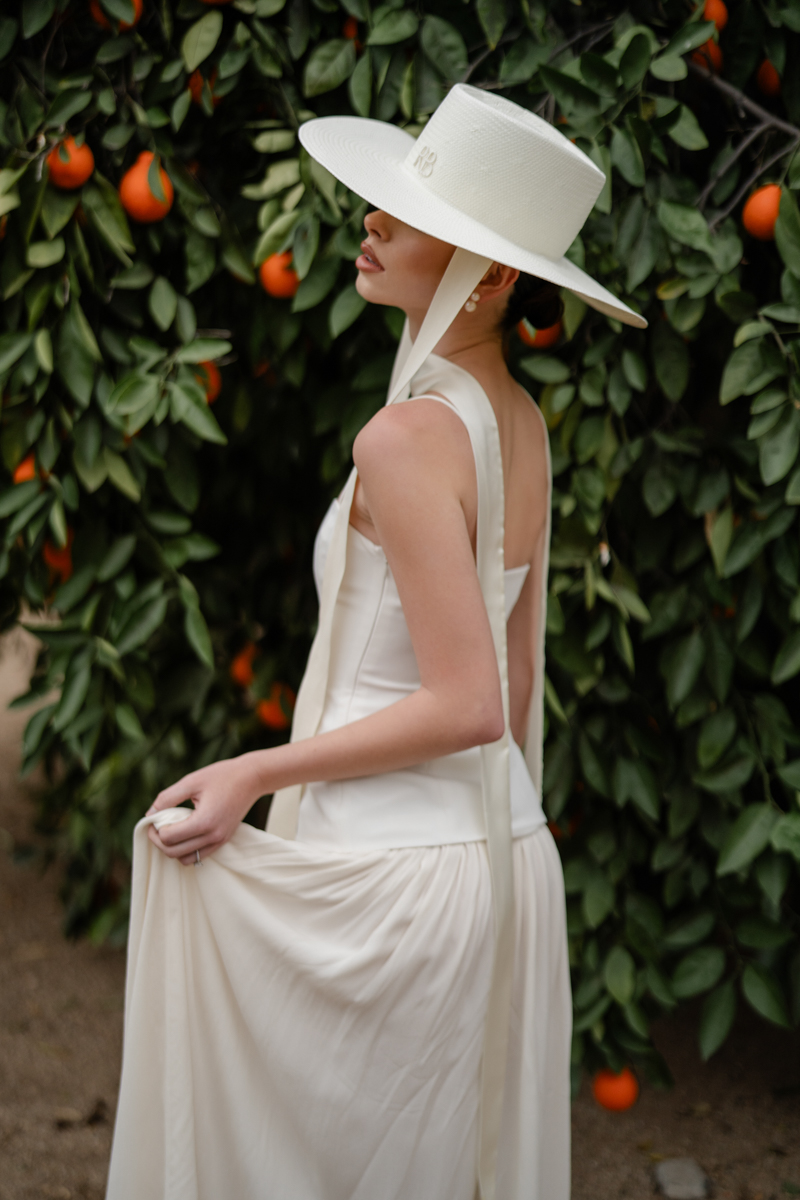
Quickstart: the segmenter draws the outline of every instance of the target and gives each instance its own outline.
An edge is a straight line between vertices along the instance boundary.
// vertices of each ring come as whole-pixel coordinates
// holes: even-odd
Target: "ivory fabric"
[[[563,882],[555,844],[543,824],[512,842],[508,736],[476,755],[470,785],[479,780],[483,840],[454,827],[447,842],[421,827],[414,845],[392,843],[396,833],[387,822],[381,844],[359,845],[359,832],[310,840],[289,840],[245,826],[200,869],[185,868],[162,855],[146,838],[146,824],[183,819],[185,810],[168,810],[140,823],[136,830],[123,1070],[107,1200],[284,1200],[474,1200],[477,1188],[489,1200],[569,1200],[569,1058],[571,1019]],[[472,377],[433,355],[410,392],[437,379],[471,432],[479,486],[478,569],[495,640],[507,714],[506,623],[508,580],[503,568],[502,467],[491,405]],[[331,529],[320,614],[325,689],[306,689],[316,729],[330,713],[328,683],[337,679],[337,603],[358,567],[348,523],[340,515]],[[458,778],[436,780],[457,807]],[[537,588],[547,576],[544,539]],[[340,500],[349,515],[353,478]],[[387,776],[375,776],[376,790],[387,787]],[[541,752],[525,746],[535,765]]]

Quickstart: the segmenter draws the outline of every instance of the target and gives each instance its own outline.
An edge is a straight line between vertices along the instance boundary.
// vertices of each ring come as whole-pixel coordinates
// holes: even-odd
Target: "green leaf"
[[[716,916],[709,910],[704,910],[688,918],[682,920],[669,931],[663,939],[663,946],[668,949],[682,949],[696,944],[706,939],[713,929],[716,923]]]
[[[56,702],[38,710],[29,720],[25,728],[22,741],[23,760],[28,759],[37,749],[51,717],[57,706]]]
[[[128,255],[135,250],[125,214],[115,190],[96,170],[92,183],[84,186],[81,197],[81,204],[90,221],[107,246],[126,267],[130,267],[132,263]]]
[[[775,224],[775,241],[779,252],[786,266],[794,276],[800,278],[800,214],[796,200],[792,192],[785,187],[782,191],[778,217]]]
[[[611,797],[611,788],[604,768],[587,735],[582,730],[578,742],[578,749],[582,772],[587,784],[605,797]]]
[[[468,64],[467,50],[462,35],[451,23],[438,16],[427,16],[423,23],[420,38],[423,51],[445,78],[452,82],[458,82],[466,72]]]
[[[541,383],[561,383],[566,381],[570,375],[569,367],[561,359],[539,354],[526,357],[520,361],[520,367],[530,376]]]
[[[772,950],[779,949],[793,939],[793,934],[791,930],[767,920],[758,915],[752,915],[741,920],[736,928],[736,937],[738,942],[749,949],[764,950]]]
[[[754,804],[746,807],[740,814],[730,830],[722,847],[716,869],[717,877],[738,872],[750,864],[769,844],[771,834],[777,818],[777,813],[770,804]]]
[[[762,372],[762,362],[760,346],[757,342],[748,342],[734,350],[724,368],[720,390],[720,404],[725,405],[743,394],[750,394],[749,389],[753,380],[757,379]]]
[[[306,63],[303,79],[303,94],[307,97],[312,97],[334,89],[344,82],[352,74],[356,61],[356,53],[353,40],[344,38],[324,42],[314,48]],[[416,17],[408,13],[416,23]]]
[[[56,5],[56,0],[23,0],[21,8],[21,23],[23,39],[31,38],[42,29],[52,18]]]
[[[695,151],[707,148],[709,143],[692,110],[688,106],[681,104],[680,109],[680,117],[668,130],[668,136],[678,145],[686,150]]]
[[[702,22],[690,20],[673,36],[665,50],[666,54],[683,55],[695,49],[715,35],[716,27],[713,21]]]
[[[53,717],[52,726],[55,732],[59,732],[66,728],[78,714],[85,700],[91,680],[91,669],[89,664],[84,664],[73,671],[68,672],[60,700]]]
[[[607,990],[620,1005],[627,1005],[632,999],[635,991],[636,977],[635,963],[629,952],[623,947],[618,945],[613,948],[606,959],[604,970],[604,981]]]
[[[315,261],[306,277],[302,280],[292,302],[292,312],[302,312],[316,307],[329,293],[335,285],[339,274],[340,262],[338,258],[323,258]]]
[[[18,21],[14,18],[5,16],[7,17],[0,17],[0,61],[5,58],[12,47],[16,38],[19,27]]]
[[[758,439],[759,455],[759,466],[763,482],[768,486],[778,482],[786,476],[795,463],[800,443],[800,415],[792,405],[787,407],[785,412],[776,425]]]
[[[133,533],[118,538],[112,545],[101,562],[97,572],[97,578],[99,582],[107,582],[119,574],[129,562],[136,545],[136,537]]]
[[[65,252],[65,243],[63,238],[58,237],[50,241],[33,242],[28,245],[26,255],[26,262],[29,267],[41,269],[49,267],[61,261]]]
[[[583,913],[588,925],[593,929],[598,927],[605,919],[613,909],[615,901],[615,892],[614,885],[606,874],[598,868],[591,877],[584,891],[583,898]]]
[[[772,831],[770,841],[774,850],[779,853],[789,853],[800,863],[800,813],[783,814],[777,821]],[[783,771],[779,768],[778,772],[783,778]]]
[[[154,272],[148,264],[141,262],[136,262],[131,267],[120,272],[111,279],[111,286],[116,289],[129,290],[138,290],[149,285],[154,278]]]
[[[348,93],[351,104],[354,110],[359,116],[369,118],[372,95],[372,60],[370,54],[364,54],[357,62],[349,80]]]
[[[158,276],[154,282],[149,295],[148,304],[149,312],[157,326],[163,331],[167,330],[175,318],[177,306],[177,294],[169,281],[164,276]]]
[[[666,233],[677,241],[694,249],[710,253],[712,244],[707,222],[701,213],[696,208],[661,199],[657,207],[657,214],[659,222]]]
[[[615,128],[612,135],[610,151],[612,163],[628,183],[635,187],[643,187],[645,182],[645,171],[643,158],[638,143],[632,134],[626,129]]]
[[[186,70],[190,74],[211,54],[217,43],[223,27],[223,18],[221,12],[213,11],[206,14],[191,26],[184,36],[181,45],[181,52]]]
[[[31,342],[31,335],[26,333],[5,333],[0,336],[0,374],[7,372],[14,363],[18,361],[28,348]]]
[[[351,284],[339,293],[331,307],[329,315],[329,329],[332,338],[336,338],[354,323],[366,306],[366,302],[357,291],[355,285]]]
[[[479,19],[485,34],[488,45],[492,50],[497,45],[505,29],[508,19],[508,12],[505,0],[476,0],[476,6]]]
[[[46,116],[44,124],[46,128],[50,128],[63,125],[89,105],[94,100],[91,90],[66,89],[57,95]]]
[[[631,40],[626,48],[620,61],[619,68],[625,89],[631,90],[638,86],[643,79],[649,67],[651,56],[650,38],[642,33],[638,33]]]
[[[774,661],[771,674],[771,681],[776,686],[784,683],[795,676],[800,670],[800,630],[794,629],[785,640],[779,650]]]
[[[404,8],[398,8],[385,11],[384,7],[383,14],[373,27],[367,39],[367,45],[392,45],[411,37],[416,34],[419,24],[419,20],[413,12]]]
[[[49,186],[45,191],[40,214],[41,221],[49,238],[54,238],[69,221],[73,214],[80,200],[80,192],[66,192]]]
[[[769,1021],[783,1028],[791,1028],[784,993],[774,973],[758,963],[748,963],[742,975],[741,986],[744,997],[756,1012]]]
[[[134,502],[138,502],[141,497],[141,489],[125,460],[118,454],[105,447],[103,453],[103,461],[108,477],[118,490]]]
[[[676,997],[684,999],[697,995],[714,987],[722,974],[725,964],[725,953],[720,947],[708,946],[690,951],[679,963],[672,977],[672,989]]]
[[[735,716],[731,709],[722,709],[707,717],[701,727],[697,745],[697,756],[700,767],[706,769],[712,767],[722,755],[734,737],[737,725]]]
[[[649,71],[654,77],[665,82],[676,82],[686,78],[688,71],[685,61],[678,55],[664,53],[650,63]]]
[[[693,775],[693,781],[703,789],[714,794],[724,794],[742,786],[749,780],[754,768],[754,760],[746,755],[742,755],[716,768]]]
[[[690,364],[688,349],[684,342],[667,322],[657,322],[654,326],[651,345],[656,378],[667,399],[675,404],[683,396],[689,380]]]
[[[227,439],[211,411],[203,393],[194,380],[182,379],[180,383],[170,385],[170,402],[173,419],[180,421],[204,440],[218,444],[227,444]]]
[[[188,344],[181,347],[175,354],[175,360],[180,363],[196,364],[202,362],[219,358],[229,353],[232,348],[232,343],[216,338],[201,338],[194,340]]]
[[[253,265],[257,267],[273,254],[278,252],[286,242],[303,215],[298,209],[291,212],[282,214],[273,221],[262,235],[256,247],[253,258]]]
[[[660,808],[659,791],[655,777],[649,766],[640,759],[631,760],[619,755],[615,764],[613,779],[613,796],[618,807],[623,807],[629,798],[645,816],[654,821],[658,821]]]
[[[685,637],[671,644],[663,656],[661,669],[667,685],[667,697],[669,705],[673,710],[684,701],[691,691],[698,677],[705,658],[705,644],[701,633],[696,630]]]
[[[699,1030],[699,1043],[702,1060],[706,1061],[723,1045],[731,1030],[736,1012],[736,995],[733,981],[726,981],[708,995],[703,1005]]]
[[[162,625],[167,611],[168,603],[167,596],[160,595],[155,597],[138,609],[134,613],[122,631],[116,642],[116,648],[120,656],[124,656],[145,643]]]

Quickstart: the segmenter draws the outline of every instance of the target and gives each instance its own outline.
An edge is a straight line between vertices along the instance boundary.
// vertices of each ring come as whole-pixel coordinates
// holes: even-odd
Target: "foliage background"
[[[308,116],[353,112],[419,129],[454,80],[498,90],[562,127],[606,171],[607,185],[570,255],[648,317],[646,333],[620,326],[568,296],[563,343],[543,355],[511,340],[512,368],[539,399],[551,431],[555,484],[548,642],[546,805],[565,863],[575,999],[574,1066],[634,1062],[656,1082],[668,1076],[647,1035],[651,1018],[694,996],[704,996],[698,1036],[706,1057],[727,1037],[740,999],[780,1026],[800,1023],[800,729],[795,721],[800,671],[800,382],[800,214],[800,5],[736,0],[722,35],[684,0],[634,4],[440,0],[369,7],[368,0],[145,1],[141,22],[122,34],[100,28],[83,0],[25,0],[0,18],[0,135],[2,456],[0,594],[3,628],[19,620],[22,606],[48,615],[28,703],[60,686],[61,699],[38,710],[26,726],[23,772],[44,761],[52,783],[40,801],[39,822],[66,866],[66,930],[99,938],[124,938],[131,829],[158,790],[191,768],[277,739],[254,714],[276,680],[298,685],[317,611],[309,567],[313,535],[327,503],[344,478],[355,433],[382,402],[401,321],[397,311],[364,311],[352,283],[365,206],[300,151],[295,130]],[[164,221],[144,227],[126,221],[115,187],[142,149],[155,150],[175,185],[176,203]],[[78,193],[51,187],[44,157],[67,131],[91,145],[97,171]],[[775,243],[743,234],[740,205],[758,182],[784,185]],[[255,267],[269,254],[290,247],[302,284],[293,301],[268,298],[257,284]],[[222,365],[223,391],[211,412],[191,364],[214,358]],[[244,691],[229,678],[231,659],[251,639],[258,644],[254,685]],[[721,78],[691,63],[691,52],[718,35],[724,58]],[[783,78],[781,95],[765,100],[753,82],[765,56]],[[71,538],[72,575],[64,580],[49,560]],[[12,471],[33,451],[40,477],[14,485]],[[100,0],[113,22],[132,16],[131,0]]]

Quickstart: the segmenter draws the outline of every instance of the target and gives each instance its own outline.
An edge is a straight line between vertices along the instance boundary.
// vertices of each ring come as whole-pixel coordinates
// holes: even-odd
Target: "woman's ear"
[[[497,297],[513,287],[520,275],[520,270],[495,262],[491,265],[478,286],[482,300]]]

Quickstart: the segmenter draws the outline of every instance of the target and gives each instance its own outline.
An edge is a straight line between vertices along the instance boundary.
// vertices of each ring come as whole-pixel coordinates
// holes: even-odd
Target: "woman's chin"
[[[383,272],[377,275],[359,271],[355,283],[356,290],[367,302],[379,304],[390,305],[395,303],[386,293],[386,289],[381,286],[383,279]]]

